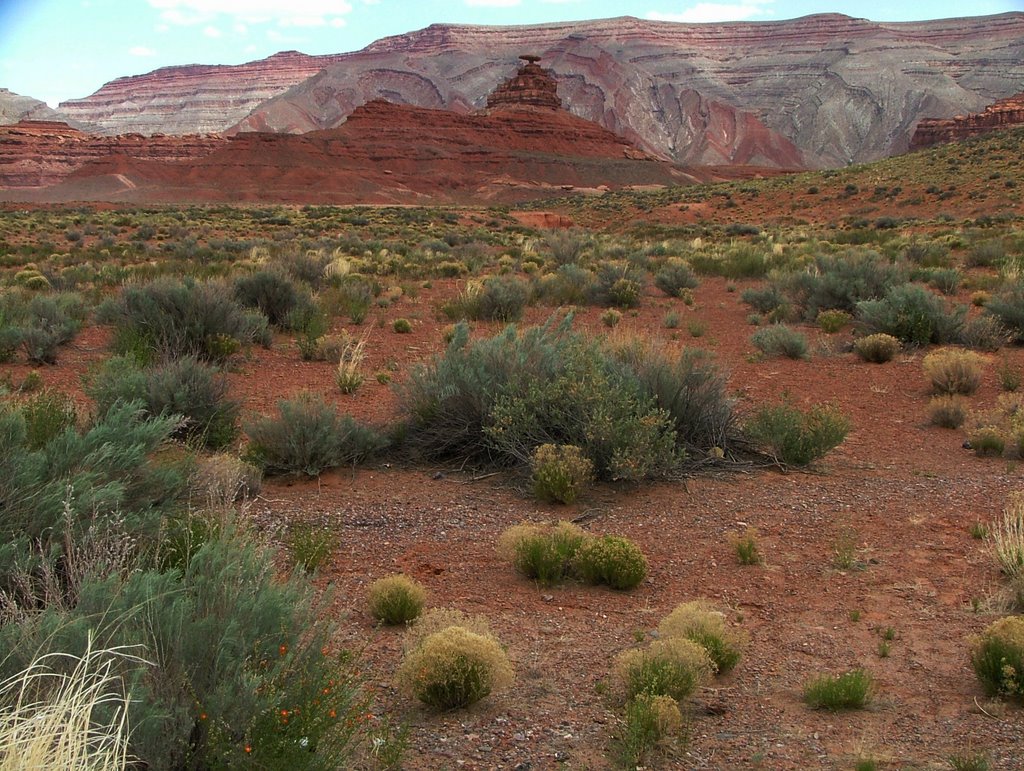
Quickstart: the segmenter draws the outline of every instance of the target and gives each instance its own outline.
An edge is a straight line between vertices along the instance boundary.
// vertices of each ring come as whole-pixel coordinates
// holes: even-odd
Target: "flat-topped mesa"
[[[923,119],[918,124],[910,144],[910,149],[914,150],[980,135],[1001,128],[1024,125],[1024,93],[1019,93],[1008,98],[999,100],[988,106],[982,112],[956,116],[950,119]]]
[[[557,93],[557,85],[553,72],[540,67],[537,63],[541,57],[529,54],[518,57],[526,62],[517,73],[496,88],[487,98],[487,110],[527,109],[560,110],[564,107]]]

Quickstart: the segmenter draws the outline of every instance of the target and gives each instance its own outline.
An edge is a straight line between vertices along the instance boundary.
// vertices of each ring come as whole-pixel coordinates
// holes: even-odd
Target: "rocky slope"
[[[973,113],[965,116],[959,115],[951,119],[925,119],[919,123],[911,141],[911,149],[918,149],[942,143],[960,140],[986,133],[998,129],[1024,125],[1024,91],[1006,99],[999,100],[979,113]]]
[[[12,92],[5,88],[0,88],[0,125],[9,125],[24,120],[60,120],[63,118],[45,103],[39,100]]]
[[[0,190],[44,187],[57,184],[87,163],[100,159],[115,164],[129,158],[164,160],[186,160],[195,158],[225,144],[225,137],[213,135],[191,135],[171,137],[163,135],[144,137],[138,134],[108,137],[85,133],[62,122],[26,120],[10,126],[0,126]]]
[[[98,133],[113,134],[136,133],[150,134],[155,133],[184,134],[219,132],[243,118],[260,103],[319,72],[322,68],[343,58],[339,56],[312,56],[289,50],[261,60],[239,65],[193,65],[162,68],[143,75],[119,78],[105,85],[89,97],[61,102],[60,113]]]
[[[407,104],[465,112],[483,107],[493,83],[514,73],[519,54],[539,54],[559,78],[559,95],[573,114],[595,121],[651,152],[687,164],[719,163],[833,166],[868,160],[907,150],[914,128],[922,118],[962,115],[1020,91],[1024,85],[1024,12],[994,16],[912,23],[878,23],[830,13],[787,21],[692,24],[644,21],[628,17],[587,22],[511,27],[434,25],[418,32],[382,39],[361,51],[318,62],[325,70],[305,79],[295,78],[285,92],[215,126],[202,94],[215,94],[213,101],[229,102],[234,88],[226,70],[189,68],[191,97],[183,98],[176,68],[115,82],[126,95],[121,103],[111,85],[76,105],[103,103],[91,117],[111,130],[170,131],[224,128],[237,121],[236,130],[309,131],[337,126],[360,104],[377,97]],[[149,118],[141,106],[148,102],[166,107]],[[173,111],[173,126],[163,121]]]
[[[91,137],[58,124],[23,124],[0,131],[0,148],[11,160],[0,156],[1,182],[9,188],[0,198],[43,201],[116,200],[139,202],[184,201],[256,201],[306,203],[406,203],[479,200],[510,201],[564,193],[567,189],[679,184],[699,179],[663,160],[652,157],[619,136],[560,108],[554,79],[533,61],[497,90],[487,111],[469,115],[372,100],[356,109],[341,127],[302,134],[243,132],[230,137]],[[57,181],[42,190],[28,187]],[[736,170],[724,168],[722,175],[733,175]]]

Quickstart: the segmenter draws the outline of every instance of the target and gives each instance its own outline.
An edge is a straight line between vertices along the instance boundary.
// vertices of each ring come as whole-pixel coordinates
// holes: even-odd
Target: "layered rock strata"
[[[917,126],[910,145],[911,150],[965,139],[987,133],[997,129],[1024,125],[1024,93],[1019,93],[1012,97],[998,101],[987,107],[981,112],[967,115],[959,115],[949,119],[935,118],[922,120]]]

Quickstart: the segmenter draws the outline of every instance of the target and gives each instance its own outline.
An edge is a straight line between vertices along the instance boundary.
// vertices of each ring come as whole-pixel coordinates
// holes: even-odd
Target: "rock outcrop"
[[[62,122],[48,121],[24,121],[8,126],[0,126],[0,189],[40,188],[57,184],[88,163],[99,160],[116,162],[120,159],[191,160],[226,144],[226,138],[216,135],[156,136],[146,137],[138,134],[108,137],[85,133]]]
[[[796,156],[809,166],[839,166],[905,151],[920,119],[965,114],[1020,91],[1024,82],[1024,12],[993,16],[908,23],[879,23],[830,13],[787,21],[683,24],[628,18],[516,27],[439,25],[378,41],[363,50],[309,65],[325,68],[308,78],[297,68],[287,90],[256,106],[243,86],[235,87],[233,69],[173,68],[115,82],[75,106],[99,103],[88,118],[115,132],[189,131],[219,129],[302,132],[339,126],[358,105],[379,96],[392,102],[465,112],[483,108],[494,83],[517,71],[517,57],[525,51],[538,54],[559,79],[558,95],[571,113],[599,123],[652,153],[683,163],[770,163],[789,167]],[[212,105],[235,104],[240,108],[218,124]],[[262,64],[266,77],[283,71],[270,58]],[[251,113],[240,116],[243,101]]]
[[[0,88],[0,125],[9,125],[25,120],[36,120],[57,121],[62,120],[62,116],[52,109],[46,103],[34,98],[17,94],[5,88]]]
[[[287,51],[259,60],[239,65],[197,65],[165,67],[143,75],[119,78],[106,84],[89,97],[62,102],[59,106],[60,113],[97,133],[111,134],[140,133],[194,134],[220,132],[243,118],[260,103],[307,79],[328,65],[343,60],[342,56],[313,56],[294,51]]]
[[[558,110],[562,109],[562,102],[557,95],[557,84],[553,73],[540,67],[537,63],[541,58],[534,55],[522,55],[518,58],[527,62],[517,73],[497,87],[487,98],[486,105],[489,110],[512,109],[529,109]]]
[[[1024,92],[1011,97],[997,101],[980,112],[967,115],[958,115],[949,119],[924,119],[917,126],[911,142],[910,149],[919,149],[939,144],[956,141],[983,134],[998,129],[1024,125]]]

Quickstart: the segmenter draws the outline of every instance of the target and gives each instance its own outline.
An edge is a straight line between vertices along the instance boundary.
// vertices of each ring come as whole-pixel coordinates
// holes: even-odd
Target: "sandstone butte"
[[[787,148],[797,147],[803,166],[825,167],[872,160],[907,150],[916,125],[924,118],[945,118],[980,111],[993,102],[1021,91],[1024,83],[1024,12],[993,16],[906,23],[879,23],[832,13],[785,21],[685,24],[624,18],[530,26],[495,27],[440,24],[375,42],[361,51],[330,57],[310,57],[293,51],[237,67],[174,67],[111,82],[89,97],[61,105],[67,117],[109,133],[186,133],[247,130],[300,133],[339,126],[360,105],[379,96],[398,103],[470,113],[483,108],[493,85],[515,73],[520,53],[537,53],[559,78],[559,93],[570,111],[623,136],[651,154],[685,165],[744,164],[792,166]]]
[[[340,127],[298,135],[263,132],[178,137],[129,135],[113,137],[92,136],[58,123],[30,122],[0,128],[0,186],[8,189],[1,196],[9,200],[61,201],[94,199],[142,202],[177,201],[265,201],[311,203],[403,203],[489,199],[507,201],[560,193],[571,187],[595,188],[682,183],[719,176],[737,176],[737,169],[701,170],[696,176],[636,148],[624,138],[562,109],[553,75],[531,60],[493,92],[488,109],[468,115],[372,100],[356,109]]]
[[[910,146],[912,150],[965,139],[987,133],[1002,128],[1024,125],[1024,91],[1008,98],[997,101],[980,112],[967,115],[959,115],[949,119],[926,119],[921,121],[916,128]]]

